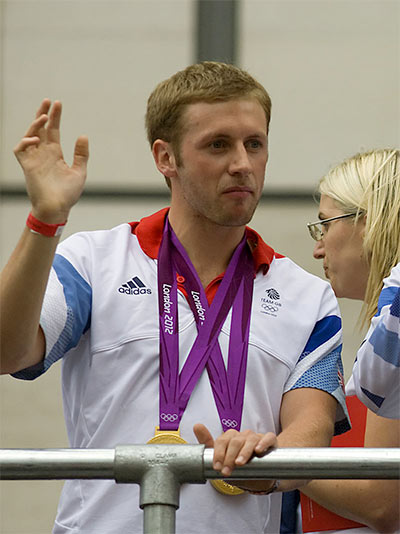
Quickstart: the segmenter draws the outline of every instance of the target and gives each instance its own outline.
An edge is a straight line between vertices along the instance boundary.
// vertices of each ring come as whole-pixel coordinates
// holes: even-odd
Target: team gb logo
[[[274,288],[270,288],[265,290],[265,296],[261,297],[261,304],[260,302],[261,308],[260,312],[271,316],[276,317],[282,305],[279,301],[281,297],[278,291]]]

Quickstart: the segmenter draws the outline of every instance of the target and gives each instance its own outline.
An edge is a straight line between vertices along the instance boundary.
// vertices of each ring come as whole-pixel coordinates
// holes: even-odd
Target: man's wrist
[[[280,485],[280,481],[279,480],[275,480],[272,485],[271,487],[266,490],[257,490],[241,488],[247,493],[253,495],[268,495],[278,491]]]
[[[39,234],[48,237],[59,237],[62,233],[63,229],[67,222],[67,220],[61,223],[47,223],[40,220],[34,216],[31,211],[28,216],[26,221],[26,225],[32,233]]]

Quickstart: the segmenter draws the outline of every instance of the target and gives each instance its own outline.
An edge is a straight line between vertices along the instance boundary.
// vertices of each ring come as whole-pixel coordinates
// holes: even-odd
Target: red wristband
[[[67,221],[63,223],[59,224],[51,224],[45,223],[37,219],[30,213],[26,221],[26,226],[34,233],[49,237],[53,237],[61,235],[65,225]]]

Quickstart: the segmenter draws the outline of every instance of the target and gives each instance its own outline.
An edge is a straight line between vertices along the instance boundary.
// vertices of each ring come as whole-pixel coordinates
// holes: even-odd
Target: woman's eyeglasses
[[[357,215],[352,213],[350,214],[345,214],[330,218],[321,220],[307,224],[308,229],[311,236],[315,241],[319,241],[323,238],[324,234],[323,229],[323,225],[329,222],[341,219],[343,218],[354,217]]]

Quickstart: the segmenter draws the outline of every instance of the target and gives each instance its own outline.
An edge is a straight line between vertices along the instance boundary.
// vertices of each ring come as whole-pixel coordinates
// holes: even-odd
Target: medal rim
[[[156,443],[163,444],[187,444],[187,441],[183,439],[180,435],[179,428],[177,431],[159,430],[159,427],[156,427],[155,435],[151,439],[147,441],[147,444],[158,444]]]
[[[229,483],[222,479],[212,479],[214,480],[210,480],[211,485],[213,486],[215,490],[222,494],[230,496],[234,496],[244,494],[246,491],[242,489]]]

